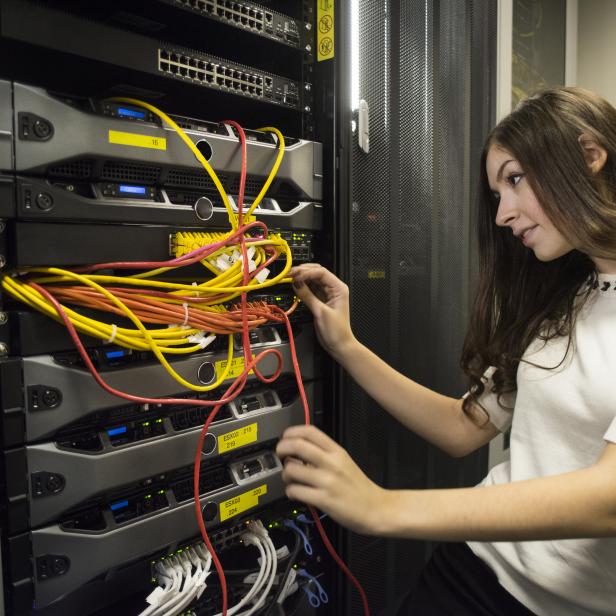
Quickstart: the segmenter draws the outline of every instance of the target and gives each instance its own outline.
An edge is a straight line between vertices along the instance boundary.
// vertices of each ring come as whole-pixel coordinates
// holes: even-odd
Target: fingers
[[[313,263],[307,263],[290,269],[289,274],[294,280],[294,284],[301,287],[302,283],[318,283],[326,287],[334,287],[340,285],[344,285],[344,283],[331,272],[319,264]]]
[[[316,466],[320,466],[324,463],[324,458],[327,454],[323,449],[311,442],[303,438],[299,437],[283,436],[282,440],[278,444],[276,450],[278,457],[282,460],[289,458],[294,458],[302,462]]]
[[[283,434],[280,443],[287,439],[296,439],[303,440],[317,447],[326,453],[332,453],[341,447],[332,439],[313,425],[295,425],[286,429]]]

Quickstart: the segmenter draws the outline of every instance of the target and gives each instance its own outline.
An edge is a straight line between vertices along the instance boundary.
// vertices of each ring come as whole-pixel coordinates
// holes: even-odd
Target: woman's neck
[[[592,257],[592,260],[595,264],[598,273],[603,274],[616,274],[616,260]]]

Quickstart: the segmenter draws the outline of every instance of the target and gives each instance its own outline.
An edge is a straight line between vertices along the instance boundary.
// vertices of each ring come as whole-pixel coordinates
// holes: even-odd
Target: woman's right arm
[[[296,293],[313,314],[317,336],[321,344],[345,369],[360,386],[383,408],[409,429],[453,456],[460,457],[468,454],[494,438],[500,432],[492,423],[483,421],[483,413],[479,417],[479,422],[475,422],[462,411],[462,400],[444,396],[418,384],[395,370],[358,341],[353,334],[350,323],[349,296],[348,286],[322,266],[315,264],[306,264],[293,268],[290,272]]]

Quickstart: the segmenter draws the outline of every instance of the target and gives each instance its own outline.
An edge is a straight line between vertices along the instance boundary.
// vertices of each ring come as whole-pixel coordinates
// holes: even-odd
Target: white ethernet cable
[[[259,551],[262,559],[261,566],[257,579],[247,594],[234,606],[227,610],[227,616],[233,616],[243,607],[257,594],[263,585],[271,567],[269,552],[265,547],[260,537],[254,533],[250,532],[246,532],[242,536],[245,545],[254,545]],[[222,612],[215,615],[222,616]]]
[[[175,559],[172,557],[156,564],[157,576],[159,586],[154,589],[146,599],[145,601],[151,605],[138,615],[141,616],[153,616],[158,610],[161,604],[167,602],[170,598],[176,594],[180,581],[178,579],[176,570],[171,561]],[[163,586],[160,585],[162,582]]]
[[[262,542],[265,548],[265,552],[269,557],[270,568],[269,575],[269,580],[261,596],[250,609],[240,613],[238,616],[251,616],[264,605],[275,580],[277,569],[277,563],[278,559],[275,547],[266,529],[260,521],[256,520],[249,523],[248,527],[250,532],[257,536]]]
[[[189,548],[185,553],[188,563],[187,576],[181,593],[162,607],[165,609],[161,612],[161,616],[175,616],[181,613],[196,598],[200,597],[206,586],[205,581],[209,575],[212,561],[210,553],[204,546],[200,544],[191,549]],[[192,566],[195,566],[195,575],[192,574]]]
[[[190,547],[176,557],[177,559],[180,577],[183,577],[183,584],[176,594],[167,601],[160,604],[159,609],[151,616],[170,616],[176,613],[175,609],[178,604],[182,603],[186,597],[192,590],[193,583],[192,568],[193,562],[188,555]]]
[[[138,616],[157,616],[177,614],[192,600],[193,589],[200,594],[205,586],[205,580],[208,574],[211,563],[211,557],[208,552],[199,545],[189,548],[180,555],[174,555],[156,564],[157,578],[159,584],[145,600],[151,605]],[[197,569],[196,574],[192,574],[193,564]],[[185,604],[185,600],[190,596],[189,600]]]

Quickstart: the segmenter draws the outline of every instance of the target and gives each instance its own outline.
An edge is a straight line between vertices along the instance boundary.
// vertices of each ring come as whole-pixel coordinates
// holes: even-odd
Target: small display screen
[[[108,359],[112,359],[124,357],[124,355],[127,353],[123,350],[119,350],[115,351],[109,351],[105,353],[105,354]]]
[[[120,434],[123,434],[127,432],[127,428],[126,426],[123,426],[107,430],[108,435],[111,436],[116,436]]]
[[[146,188],[142,186],[124,185],[119,185],[119,192],[125,194],[129,194],[146,195]]]
[[[125,500],[110,505],[110,510],[115,511],[119,509],[124,508],[128,506],[128,502],[129,501]]]
[[[121,108],[121,107],[117,109],[118,116],[123,117],[128,117],[141,119],[145,119],[146,115],[144,111],[137,110],[128,108]]]

